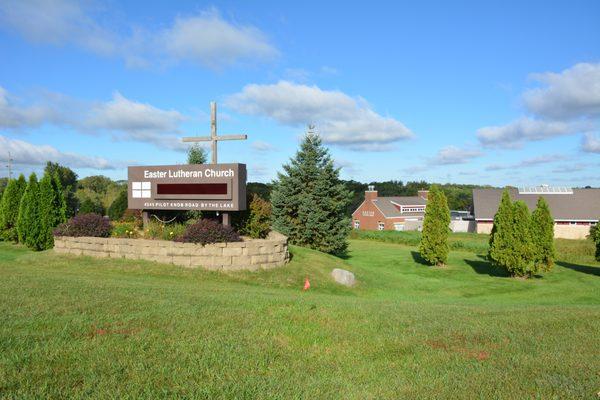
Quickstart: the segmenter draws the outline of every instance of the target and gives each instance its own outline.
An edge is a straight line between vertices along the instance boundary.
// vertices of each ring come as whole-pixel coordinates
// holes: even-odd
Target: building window
[[[403,231],[404,229],[404,224],[402,223],[395,223],[394,225],[394,229],[397,231]]]
[[[382,222],[378,222],[378,230],[382,231],[383,230],[385,229],[385,224]]]
[[[424,206],[422,207],[404,207],[404,205],[401,209],[401,211],[402,213],[407,212],[424,212],[425,208]]]
[[[360,222],[359,220],[355,220],[354,223],[354,228],[356,229],[360,229]]]

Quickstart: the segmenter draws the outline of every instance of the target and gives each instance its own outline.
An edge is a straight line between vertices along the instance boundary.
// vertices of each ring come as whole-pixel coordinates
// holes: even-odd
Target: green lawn
[[[256,273],[221,274],[128,260],[99,260],[83,257],[60,257],[51,252],[33,253],[21,247],[0,243],[0,397],[7,398],[281,398],[401,399],[406,398],[593,399],[600,390],[600,265],[593,260],[584,242],[565,242],[561,246],[580,250],[564,251],[553,273],[530,280],[512,279],[492,269],[476,250],[452,252],[448,267],[441,269],[421,265],[415,247],[372,240],[352,240],[348,259],[343,260],[293,246],[293,261],[284,268]],[[328,276],[335,266],[352,270],[360,283],[353,290],[336,286]],[[306,275],[312,280],[310,292],[300,290]]]

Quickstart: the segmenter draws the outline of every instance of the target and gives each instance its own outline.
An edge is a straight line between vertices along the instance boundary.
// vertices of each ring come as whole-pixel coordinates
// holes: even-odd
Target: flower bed
[[[287,237],[276,232],[270,232],[266,239],[255,239],[243,238],[241,242],[218,243],[208,244],[203,246],[198,244],[173,242],[174,241],[118,238],[56,236],[54,251],[65,254],[84,255],[102,258],[119,258],[147,260],[173,264],[190,268],[201,268],[226,271],[268,269],[285,265],[289,261],[288,242]]]

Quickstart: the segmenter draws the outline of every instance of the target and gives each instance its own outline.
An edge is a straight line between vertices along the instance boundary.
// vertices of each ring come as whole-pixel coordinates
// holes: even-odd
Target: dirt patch
[[[466,358],[473,359],[480,361],[486,360],[490,358],[490,352],[485,350],[477,349],[469,349],[464,346],[465,341],[458,341],[461,343],[453,344],[449,344],[440,340],[426,340],[425,344],[429,347],[436,350],[441,350],[462,355]]]

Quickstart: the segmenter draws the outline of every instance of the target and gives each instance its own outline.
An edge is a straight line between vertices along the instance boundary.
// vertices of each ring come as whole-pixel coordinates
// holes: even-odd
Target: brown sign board
[[[189,210],[227,211],[240,211],[246,209],[246,182],[247,176],[245,164],[201,164],[128,167],[128,208],[132,209]]]

